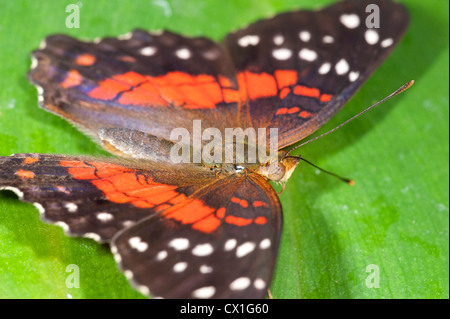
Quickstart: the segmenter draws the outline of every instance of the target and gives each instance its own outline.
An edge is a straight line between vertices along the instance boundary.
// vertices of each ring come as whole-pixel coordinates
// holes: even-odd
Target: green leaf
[[[345,108],[320,131],[324,133],[413,78],[417,83],[408,91],[384,104],[336,132],[295,151],[323,168],[353,178],[357,183],[351,187],[302,163],[291,178],[281,198],[284,210],[284,225],[281,248],[271,292],[274,298],[449,298],[449,199],[448,144],[449,124],[449,92],[448,1],[424,1],[404,0],[412,16],[410,29],[400,45]],[[26,74],[30,65],[30,52],[38,47],[41,40],[50,34],[63,33],[86,39],[123,34],[137,27],[152,30],[167,29],[191,36],[202,35],[219,40],[228,32],[261,18],[298,8],[315,8],[331,2],[327,0],[184,1],[178,0],[133,1],[81,0],[80,28],[66,28],[66,6],[71,2],[18,0],[0,2],[0,155],[27,152],[100,155],[106,153],[65,121],[38,108],[36,89],[27,81]],[[12,192],[2,191],[0,195],[0,298],[140,298],[117,268],[108,248],[88,239],[67,238],[59,227],[42,223],[33,205],[20,202]],[[70,265],[77,265],[80,275],[80,288],[70,288]]]

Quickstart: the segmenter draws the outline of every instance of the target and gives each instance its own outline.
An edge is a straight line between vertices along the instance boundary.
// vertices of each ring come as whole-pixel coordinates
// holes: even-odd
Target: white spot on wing
[[[233,290],[243,290],[249,287],[251,282],[249,278],[247,277],[242,277],[235,279],[230,285],[230,289]]]
[[[254,250],[256,245],[252,242],[248,242],[244,243],[239,246],[238,247],[236,251],[236,255],[239,259],[240,258],[248,254]]]
[[[156,259],[159,261],[161,261],[165,259],[168,255],[167,251],[163,250],[161,251],[156,255]]]
[[[145,295],[150,295],[150,291],[148,287],[143,285],[139,285],[137,288],[137,290],[141,293]]]
[[[121,257],[116,246],[112,245],[110,249],[113,254],[114,258],[116,262],[117,263],[121,263],[122,258]]]
[[[346,74],[349,70],[349,66],[348,62],[344,59],[339,60],[335,66],[335,69],[337,74],[340,75]]]
[[[147,250],[148,246],[148,244],[144,242],[143,242],[141,238],[137,236],[133,237],[131,237],[128,241],[128,242],[130,246],[131,247],[139,251],[139,252],[143,252]]]
[[[273,57],[278,60],[285,60],[289,59],[292,55],[292,51],[290,49],[284,48],[279,48],[272,51],[272,53]]]
[[[183,272],[187,267],[187,263],[185,262],[179,262],[174,265],[173,270],[176,272]]]
[[[215,48],[211,48],[213,49],[208,50],[203,53],[202,54],[204,58],[209,60],[213,60],[217,59],[220,55],[220,53],[219,49]]]
[[[109,221],[113,219],[113,215],[109,213],[105,212],[100,212],[96,214],[97,219],[103,222],[105,222]]]
[[[283,35],[279,34],[278,34],[274,36],[273,40],[276,45],[282,45],[284,43],[284,39]]]
[[[318,71],[319,74],[326,74],[330,71],[331,67],[331,64],[327,62],[326,62],[322,64]]]
[[[133,275],[132,271],[128,270],[125,270],[124,273],[125,277],[129,280],[133,278],[134,275]]]
[[[364,37],[365,35],[365,39],[368,44],[373,45],[377,43],[379,39],[379,35],[378,34],[375,30],[371,29],[370,29],[366,31]]]
[[[356,81],[359,77],[359,72],[357,71],[351,71],[349,74],[349,80],[352,82]]]
[[[40,86],[35,84],[36,90],[37,88],[38,96],[38,101],[39,103],[43,103],[44,102],[44,98],[43,93],[44,95],[44,89]]]
[[[311,62],[317,59],[317,53],[314,51],[306,48],[302,48],[299,53],[299,57],[304,60]]]
[[[342,24],[346,27],[350,29],[353,29],[358,27],[360,23],[360,19],[359,19],[358,15],[354,14],[342,14],[339,19]]]
[[[185,60],[189,59],[192,55],[190,50],[186,48],[181,48],[176,51],[175,54],[178,58]]]
[[[303,42],[307,42],[309,41],[311,37],[311,33],[307,31],[302,31],[299,33],[299,37]]]
[[[70,213],[77,212],[78,208],[78,206],[74,203],[68,203],[64,204],[64,206]]]
[[[264,239],[260,242],[259,247],[261,249],[266,249],[270,247],[271,245],[271,240],[269,238],[265,238],[267,239]]]
[[[388,38],[384,39],[381,43],[381,46],[384,48],[391,46],[393,43],[394,42],[392,38]]]
[[[141,54],[145,56],[152,56],[157,53],[157,48],[153,46],[146,46],[148,47],[144,47],[139,51],[140,53]]]
[[[250,45],[254,46],[258,44],[260,40],[259,36],[255,35],[247,35],[245,36],[244,36],[239,39],[238,40],[238,44],[242,47],[246,47]]]
[[[322,40],[324,44],[325,43],[332,43],[334,42],[334,38],[333,37],[329,35],[325,35]]]
[[[189,246],[189,240],[185,238],[176,238],[172,240],[171,240],[168,245],[176,250],[184,250],[188,248]]]
[[[200,265],[200,272],[205,274],[207,273],[211,273],[213,269],[212,268],[212,267],[206,265],[202,265],[201,267]]]
[[[266,283],[261,278],[257,278],[257,280],[256,278],[253,284],[255,288],[261,290],[265,288],[266,287]]]
[[[224,249],[226,251],[230,251],[235,248],[237,243],[236,239],[229,239],[225,242]]]
[[[123,221],[122,225],[127,228],[130,227],[135,224],[135,221],[129,220],[125,220],[127,221]]]
[[[202,299],[206,298],[210,298],[214,295],[216,290],[215,287],[211,286],[206,286],[208,287],[203,287],[195,290],[192,292],[192,296],[196,298],[202,298]]]
[[[200,244],[196,246],[192,249],[192,254],[196,255],[197,256],[205,256],[210,255],[213,251],[214,250],[211,244],[207,243],[203,244]]]

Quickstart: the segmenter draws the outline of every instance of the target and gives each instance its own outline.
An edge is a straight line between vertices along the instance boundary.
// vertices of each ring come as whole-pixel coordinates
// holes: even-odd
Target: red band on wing
[[[298,78],[297,71],[289,70],[278,70],[274,72],[274,74],[279,88],[283,88],[291,86],[296,84],[298,80]]]
[[[231,81],[227,78],[220,76],[218,80],[214,77],[210,75],[191,75],[187,73],[175,71],[156,77],[145,76],[131,71],[126,73],[113,76],[113,77],[100,82],[99,86],[93,89],[89,94],[90,97],[102,100],[110,100],[118,98],[117,102],[128,105],[149,106],[165,106],[174,105],[189,109],[214,109],[218,103],[235,103],[240,101],[240,94],[238,90],[233,89]]]
[[[175,191],[176,186],[157,183],[151,180],[150,177],[138,174],[137,171],[115,164],[97,162],[85,163],[81,161],[60,161],[61,166],[68,167],[68,171],[75,179],[88,180],[95,186],[104,193],[107,199],[116,203],[129,203],[137,207],[144,208],[152,208],[165,203],[171,203],[172,200],[180,201],[184,195]]]
[[[271,75],[267,73],[255,73],[248,71],[244,71],[239,73],[237,78],[238,78],[239,87],[246,91],[249,98],[253,100],[264,97],[272,97],[278,95],[278,89],[277,84],[275,78]]]

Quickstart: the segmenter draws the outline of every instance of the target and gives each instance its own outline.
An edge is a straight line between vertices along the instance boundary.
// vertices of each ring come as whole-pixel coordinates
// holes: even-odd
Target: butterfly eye
[[[286,171],[286,167],[281,163],[277,161],[270,164],[268,171],[268,178],[273,181],[277,181],[281,180],[284,176]]]

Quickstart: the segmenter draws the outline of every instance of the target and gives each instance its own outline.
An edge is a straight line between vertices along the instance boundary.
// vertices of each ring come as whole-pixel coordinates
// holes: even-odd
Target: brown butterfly
[[[62,35],[49,36],[33,54],[33,62],[29,77],[38,89],[40,106],[74,124],[121,160],[100,158],[37,154],[19,154],[0,158],[0,189],[12,190],[23,200],[35,204],[45,221],[60,225],[68,235],[88,237],[109,244],[121,269],[140,292],[156,297],[173,298],[260,298],[265,296],[270,284],[279,246],[282,224],[281,204],[269,181],[286,183],[301,158],[283,150],[317,130],[337,112],[387,56],[400,40],[408,25],[408,15],[404,7],[387,0],[375,1],[380,11],[380,27],[372,29],[366,26],[366,7],[374,1],[347,0],[317,11],[301,11],[284,13],[229,34],[221,44],[205,38],[189,38],[166,31],[155,33],[139,30],[118,38],[105,38],[90,43]],[[278,153],[268,161],[219,163],[174,163],[170,155],[176,142],[170,137],[174,129],[181,128],[194,135],[193,120],[200,120],[203,127],[216,129],[223,134],[227,128],[278,128]]]

